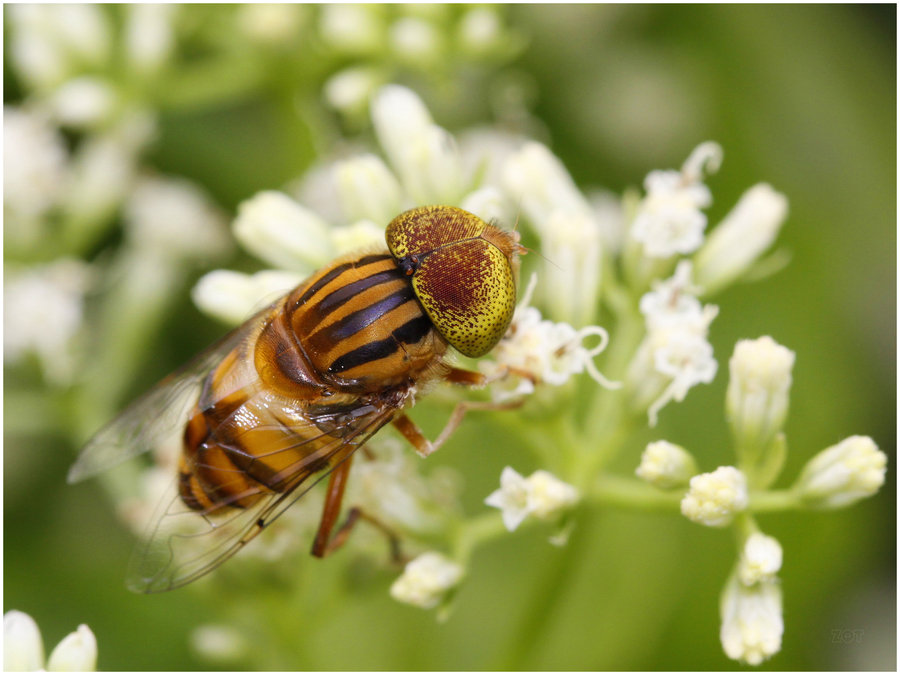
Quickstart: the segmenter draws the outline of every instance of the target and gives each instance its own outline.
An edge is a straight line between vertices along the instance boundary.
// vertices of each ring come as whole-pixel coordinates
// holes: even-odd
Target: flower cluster
[[[740,544],[736,563],[722,593],[720,638],[725,653],[731,658],[756,666],[779,651],[784,628],[780,582],[776,576],[782,565],[782,547],[776,539],[760,532],[753,515],[758,503],[764,503],[768,494],[762,491],[779,477],[786,453],[785,426],[795,353],[766,336],[758,339],[739,341],[730,360],[730,375],[725,408],[734,441],[737,466],[726,466],[690,477],[689,488],[680,501],[682,514],[696,523],[711,527],[736,527]],[[875,494],[884,482],[886,457],[869,437],[853,436],[810,459],[791,489],[781,494],[785,507],[838,508]],[[696,472],[696,463],[688,451],[665,440],[648,445],[636,474],[658,488],[668,490],[683,486],[689,473]]]

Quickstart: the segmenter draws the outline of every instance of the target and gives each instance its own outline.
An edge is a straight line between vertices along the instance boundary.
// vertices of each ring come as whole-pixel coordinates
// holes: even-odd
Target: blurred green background
[[[715,198],[709,221],[714,224],[752,183],[766,180],[790,199],[790,215],[779,242],[793,255],[789,267],[763,282],[735,287],[716,299],[721,311],[710,332],[720,369],[714,384],[694,389],[684,403],[667,407],[658,428],[634,438],[618,469],[630,474],[646,441],[663,438],[690,446],[704,471],[732,461],[723,413],[727,361],[736,340],[768,334],[797,352],[787,432],[791,451],[779,486],[786,486],[813,453],[851,434],[869,434],[889,457],[887,484],[877,496],[841,512],[761,515],[760,526],[782,543],[785,630],[782,651],[760,668],[776,670],[894,670],[896,642],[896,8],[892,6],[527,6],[507,6],[507,21],[528,39],[524,50],[492,81],[475,85],[485,96],[456,107],[467,80],[431,82],[422,74],[398,74],[422,95],[439,123],[453,131],[491,119],[492,97],[502,95],[504,82],[517,82],[547,141],[581,186],[604,186],[617,192],[640,183],[651,168],[676,168],[700,141],[717,140],[725,150],[724,167],[707,182]],[[157,596],[133,596],[121,583],[132,541],[95,482],[68,487],[64,475],[78,447],[50,423],[46,433],[4,435],[4,608],[25,610],[38,620],[48,649],[82,622],[97,634],[101,670],[209,669],[217,666],[192,654],[187,638],[197,625],[239,619],[274,632],[296,625],[296,662],[276,662],[263,650],[228,668],[360,669],[695,670],[736,668],[719,646],[718,596],[733,563],[734,546],[728,534],[696,526],[680,516],[582,509],[568,548],[549,548],[543,531],[520,531],[477,551],[448,622],[391,600],[386,591],[395,573],[358,564],[299,560],[303,603],[280,597],[275,581],[253,591],[262,598],[244,611],[232,602],[227,618],[213,594],[183,590]],[[240,100],[163,112],[150,160],[160,171],[190,177],[207,189],[228,212],[259,189],[278,187],[304,172],[319,141],[297,128],[298,113],[262,86]],[[456,467],[466,476],[465,507],[475,513],[507,463],[526,473],[535,468],[510,443],[492,442],[490,424],[475,419],[431,460]],[[223,331],[191,307],[186,288],[133,392],[159,377]],[[4,388],[36,387],[33,368],[6,368]],[[6,103],[15,102],[22,92],[6,65]],[[300,52],[279,77],[307,67]],[[858,642],[834,639],[835,631],[861,631]],[[294,612],[288,623],[265,607]],[[445,412],[425,408],[425,425]]]

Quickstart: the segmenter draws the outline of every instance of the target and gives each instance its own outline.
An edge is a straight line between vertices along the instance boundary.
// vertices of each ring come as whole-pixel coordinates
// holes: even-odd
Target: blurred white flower
[[[209,624],[203,624],[195,628],[191,633],[190,640],[192,649],[203,658],[213,662],[227,662],[236,660],[247,654],[250,646],[244,633],[230,626]]]
[[[330,238],[328,224],[316,214],[283,194],[275,191],[263,191],[240,205],[233,227],[236,238],[249,251],[275,267],[307,273],[329,261],[334,255],[333,245]]]
[[[55,647],[45,665],[42,639],[37,625],[29,615],[16,610],[11,610],[4,615],[4,671],[32,672],[46,670],[52,672],[80,672],[96,670],[97,652],[96,639],[91,630],[84,624],[80,625],[75,632],[69,634]]]
[[[467,10],[460,20],[458,28],[458,39],[463,50],[476,55],[489,53],[497,48],[503,33],[503,28],[500,18],[494,8],[487,6],[478,6]]]
[[[238,8],[237,23],[240,30],[251,39],[263,45],[285,43],[296,37],[307,19],[308,8],[302,5],[286,3],[254,3],[242,5]]]
[[[720,604],[721,620],[720,640],[726,655],[730,658],[755,666],[780,651],[784,626],[782,614],[782,600],[780,587],[776,581],[764,581],[749,587],[741,583],[735,574],[731,576],[723,592]]]
[[[776,238],[787,215],[788,202],[785,196],[764,183],[753,186],[745,192],[735,206],[712,232],[695,256],[695,279],[708,295],[740,278],[772,244]]]
[[[230,244],[227,237],[223,215],[206,194],[196,185],[184,179],[160,177],[142,177],[129,195],[125,205],[125,217],[130,238],[138,250],[149,250],[184,259],[214,259],[226,253]]]
[[[157,71],[170,55],[174,45],[174,32],[173,23],[175,15],[179,10],[179,5],[173,4],[134,4],[127,6],[124,39],[125,51],[132,67],[136,70],[144,73]]]
[[[678,254],[691,253],[701,246],[707,221],[705,214],[700,210],[708,207],[712,201],[711,194],[706,185],[702,183],[704,170],[716,171],[721,160],[721,148],[713,143],[704,143],[697,147],[679,171],[652,171],[645,180],[646,195],[640,204],[630,230],[631,238],[642,244],[645,255],[652,258],[668,258]]]
[[[3,141],[4,169],[3,174],[5,230],[8,235],[14,233],[16,238],[25,241],[33,240],[42,230],[34,228],[35,222],[57,202],[67,174],[68,154],[63,136],[44,114],[12,106],[4,106],[3,127]]]
[[[334,49],[350,54],[364,54],[379,51],[385,43],[385,26],[380,7],[373,5],[347,4],[325,4],[320,7],[319,31],[323,40]]]
[[[72,259],[59,259],[45,265],[18,271],[8,269],[4,285],[4,357],[11,362],[17,361],[30,352],[36,354],[40,361],[45,378],[54,384],[63,385],[70,383],[76,367],[76,358],[73,341],[83,324],[84,296],[92,284],[94,272],[88,264]]]
[[[266,270],[250,275],[229,270],[215,270],[203,276],[192,289],[192,298],[197,307],[207,314],[215,317],[229,324],[237,325],[248,319],[254,313],[288,292],[300,284],[304,278],[302,274],[279,270]]]
[[[350,159],[337,162],[333,169],[341,207],[348,222],[361,219],[367,219],[386,224],[401,212],[401,188],[396,178],[380,158],[372,154],[363,154]]]
[[[697,472],[696,462],[690,453],[682,447],[667,441],[662,440],[649,443],[642,454],[640,464],[635,472],[638,477],[661,489],[669,489],[685,485]]]
[[[747,507],[749,500],[746,479],[738,469],[729,466],[720,467],[713,472],[698,475],[691,478],[689,491],[681,501],[681,512],[689,519],[700,524],[712,527],[722,527],[730,524],[735,514],[741,512]]]
[[[389,30],[388,43],[392,51],[399,59],[418,64],[420,67],[425,64],[432,63],[444,52],[443,37],[437,26],[419,17],[407,16],[398,19],[392,23]]]
[[[390,594],[395,600],[425,609],[434,608],[441,602],[449,590],[455,587],[463,577],[463,567],[439,553],[425,552],[407,564],[402,575],[391,585]]]
[[[374,97],[371,104],[372,119],[379,142],[413,204],[457,204],[463,195],[463,178],[461,161],[455,140],[447,131],[433,123],[431,116],[424,104],[410,89],[396,85],[386,85]]]
[[[72,74],[86,67],[104,64],[109,57],[112,37],[104,9],[97,5],[79,4],[21,4],[9,6],[8,17],[13,28],[11,32],[11,60],[20,75],[32,88],[47,90],[59,84]]]
[[[365,112],[372,96],[382,82],[383,76],[377,69],[367,66],[352,66],[339,71],[330,77],[325,83],[323,89],[325,99],[330,106],[346,115],[353,115]]]
[[[560,480],[548,472],[539,469],[526,479],[508,465],[503,469],[500,479],[500,488],[489,495],[485,500],[485,504],[501,510],[504,524],[509,531],[514,531],[529,515],[541,520],[551,520],[557,517],[560,513],[576,504],[579,498],[576,488]]]
[[[738,576],[742,584],[749,586],[761,582],[768,583],[774,581],[776,575],[781,568],[782,562],[782,548],[776,539],[758,532],[754,532],[745,540],[738,565]]]
[[[402,532],[426,533],[438,531],[446,524],[445,514],[459,512],[458,493],[458,477],[450,470],[445,471],[435,470],[425,477],[421,472],[421,464],[416,456],[395,439],[378,437],[373,447],[374,459],[361,458],[356,461],[347,488],[347,501],[362,508],[364,512],[374,515],[381,522],[392,529]]]
[[[111,83],[98,77],[82,76],[67,81],[53,91],[48,104],[53,116],[61,125],[79,128],[87,128],[101,124],[109,119],[117,102],[117,93]]]
[[[587,324],[595,316],[599,296],[601,273],[601,250],[602,234],[594,211],[559,159],[540,143],[530,141],[506,160],[502,171],[503,185],[513,203],[519,204],[541,240],[541,250],[547,261],[542,270],[543,283],[541,289],[544,305],[550,308],[554,318],[580,326]]]
[[[879,449],[871,438],[857,435],[848,438],[820,452],[806,464],[794,488],[806,504],[818,508],[830,509],[843,507],[875,494],[884,483],[888,457]]]

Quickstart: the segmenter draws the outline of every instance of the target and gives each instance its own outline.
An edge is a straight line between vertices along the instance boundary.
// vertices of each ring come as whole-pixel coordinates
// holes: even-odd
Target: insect
[[[144,395],[89,441],[69,473],[69,483],[80,480],[152,448],[174,429],[183,428],[180,456],[170,495],[163,499],[146,538],[132,559],[128,587],[146,593],[180,587],[211,571],[242,548],[322,478],[329,476],[323,513],[311,552],[320,558],[342,542],[359,512],[351,511],[346,525],[332,538],[353,454],[378,430],[390,421],[423,457],[437,449],[460,422],[467,409],[493,404],[460,403],[434,444],[403,411],[424,387],[439,380],[475,387],[486,383],[484,375],[450,366],[444,359],[449,345],[470,358],[485,355],[503,337],[514,313],[519,255],[524,252],[516,232],[506,232],[461,209],[448,206],[424,206],[401,213],[386,227],[387,250],[339,257]]]

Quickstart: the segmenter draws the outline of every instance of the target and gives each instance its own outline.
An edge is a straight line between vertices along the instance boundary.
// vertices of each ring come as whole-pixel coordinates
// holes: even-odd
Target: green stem
[[[684,490],[666,491],[660,490],[636,479],[619,476],[603,475],[596,480],[588,497],[596,503],[607,506],[644,510],[678,511],[682,499],[684,495]]]

